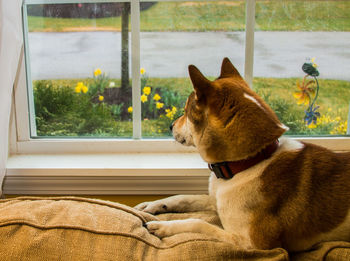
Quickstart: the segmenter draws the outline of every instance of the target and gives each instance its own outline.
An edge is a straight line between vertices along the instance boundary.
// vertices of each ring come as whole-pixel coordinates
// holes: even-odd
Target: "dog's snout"
[[[172,123],[169,128],[171,132],[173,129],[173,123]]]

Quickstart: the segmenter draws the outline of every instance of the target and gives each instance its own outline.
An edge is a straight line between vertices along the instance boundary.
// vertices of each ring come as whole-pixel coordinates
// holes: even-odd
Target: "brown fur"
[[[193,219],[167,222],[148,222],[148,229],[159,237],[171,236],[177,233],[188,232],[207,233],[219,239],[231,242],[242,248],[252,248],[267,249],[282,247],[290,251],[304,250],[319,242],[329,240],[350,240],[350,153],[335,153],[325,148],[305,143],[283,139],[279,147],[272,157],[244,170],[227,180],[217,179],[212,173],[209,185],[209,195],[179,195],[158,201],[141,203],[137,208],[151,213],[158,213],[166,211],[188,211],[216,209],[222,223],[224,230],[200,220]],[[267,104],[250,89],[229,60],[225,58],[222,64],[220,77],[212,82],[206,79],[195,66],[188,66],[194,89],[186,104],[184,115],[173,123],[173,134],[176,140],[183,144],[196,146],[203,159],[209,163],[236,161],[249,158],[257,154],[281,136],[286,129],[279,121],[277,117]]]
[[[305,146],[301,151],[287,152],[282,153],[276,157],[272,163],[267,166],[261,176],[262,185],[261,190],[265,199],[263,208],[265,212],[255,213],[251,235],[256,245],[260,248],[269,248],[279,246],[289,249],[296,239],[305,238],[311,238],[321,233],[325,233],[329,232],[345,221],[350,205],[350,153],[335,153],[324,148],[310,144],[305,144]],[[267,242],[266,237],[271,239]],[[271,223],[276,225],[271,227]]]
[[[195,91],[195,95],[193,94],[189,97],[188,104],[184,117],[188,117],[195,126],[195,130],[197,135],[202,131],[201,135],[202,139],[200,143],[206,145],[207,156],[214,162],[221,161],[233,161],[247,158],[256,154],[279,137],[285,132],[276,115],[264,101],[251,90],[228,59],[224,59],[222,66],[220,78],[212,82],[206,79],[195,66],[189,66],[189,72]],[[244,93],[248,94],[253,97],[263,106],[264,110],[257,110],[253,108],[258,105],[252,103],[243,97]],[[249,124],[250,131],[245,130]],[[207,128],[201,126],[206,124]],[[266,117],[267,112],[270,117]],[[230,140],[229,144],[226,140]]]

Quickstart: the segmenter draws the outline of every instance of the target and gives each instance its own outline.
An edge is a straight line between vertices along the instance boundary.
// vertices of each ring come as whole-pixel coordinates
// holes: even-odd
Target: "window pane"
[[[286,134],[295,135],[341,135],[346,134],[350,97],[350,50],[349,46],[350,38],[350,17],[349,13],[350,1],[257,1],[256,10],[255,55],[254,68],[254,88],[271,106],[277,113],[282,122],[291,129]],[[320,75],[316,78],[312,76],[304,77],[306,73],[302,70],[302,65],[306,62],[311,64],[311,69],[317,69]],[[318,89],[316,79],[319,83]]]
[[[141,12],[141,53],[142,81],[142,133],[143,137],[165,137],[171,135],[169,128],[172,121],[181,114],[187,98],[192,91],[192,87],[187,71],[188,65],[194,64],[207,76],[213,79],[219,77],[221,61],[224,57],[228,57],[243,74],[244,63],[245,15],[245,1],[229,1],[209,2],[205,1],[187,2],[167,2],[156,2],[148,9]]]
[[[28,79],[32,86],[34,102],[37,136],[55,136],[132,137],[132,115],[130,111],[131,105],[131,85],[129,69],[130,54],[129,47],[129,29],[130,3],[125,3],[78,3],[74,4],[61,4],[27,5],[27,16],[28,32],[26,36],[28,50],[26,50],[29,59],[27,63]]]

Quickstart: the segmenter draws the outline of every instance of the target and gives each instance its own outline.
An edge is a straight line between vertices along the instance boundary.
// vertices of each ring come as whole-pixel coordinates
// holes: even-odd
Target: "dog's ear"
[[[238,71],[227,57],[226,56],[223,60],[221,68],[221,73],[219,77],[219,79],[222,78],[237,77],[242,78],[239,72]]]
[[[211,91],[212,90],[211,81],[206,78],[203,75],[199,70],[198,68],[193,65],[189,65],[188,70],[189,68],[189,73],[195,92],[197,101],[203,102],[206,101],[206,97]]]

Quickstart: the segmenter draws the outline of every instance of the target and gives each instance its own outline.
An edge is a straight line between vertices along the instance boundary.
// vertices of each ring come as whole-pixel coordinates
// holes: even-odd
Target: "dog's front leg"
[[[160,238],[168,237],[176,234],[189,232],[194,233],[199,233],[204,234],[219,240],[235,244],[237,247],[241,247],[246,249],[251,248],[250,240],[235,234],[226,231],[217,226],[210,224],[203,220],[199,219],[185,219],[183,220],[161,221],[153,221],[149,222],[145,225],[149,232],[155,235]]]
[[[178,195],[172,196],[164,199],[148,202],[144,202],[134,207],[137,209],[146,212],[153,214],[157,214],[171,212],[183,213],[188,212],[208,210],[216,210],[215,198],[208,195]]]

